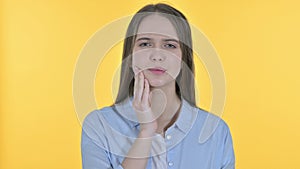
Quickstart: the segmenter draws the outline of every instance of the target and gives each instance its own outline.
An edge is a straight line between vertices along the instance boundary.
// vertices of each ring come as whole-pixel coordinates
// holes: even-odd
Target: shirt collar
[[[185,133],[187,133],[192,126],[196,118],[197,114],[197,108],[192,106],[182,97],[181,96],[182,103],[179,115],[177,119],[173,125],[171,127],[175,125],[176,126]],[[120,114],[125,118],[129,120],[129,124],[131,128],[138,127],[139,125],[139,123],[135,113],[132,107],[132,103],[133,97],[128,98],[126,99],[122,102],[116,105],[115,106]]]
[[[174,124],[181,130],[185,133],[187,133],[189,131],[193,124],[196,118],[197,114],[197,108],[194,107],[189,104],[186,100],[182,98],[182,104],[178,119],[176,120]]]

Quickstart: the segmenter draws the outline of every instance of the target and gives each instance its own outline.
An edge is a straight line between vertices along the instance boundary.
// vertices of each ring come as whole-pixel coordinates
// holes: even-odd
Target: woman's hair
[[[137,32],[140,23],[145,17],[155,13],[167,18],[172,24],[175,28],[179,39],[180,46],[182,53],[182,64],[180,72],[176,79],[176,93],[180,99],[182,97],[192,105],[196,107],[195,98],[194,73],[194,69],[193,54],[191,32],[189,24],[185,16],[181,12],[174,8],[166,4],[159,3],[157,4],[152,4],[145,6],[136,13],[133,17],[128,27],[126,35],[124,42],[122,58],[121,73],[119,89],[115,104],[119,103],[126,99],[129,96],[133,96],[134,84],[134,73],[132,69],[132,54]]]

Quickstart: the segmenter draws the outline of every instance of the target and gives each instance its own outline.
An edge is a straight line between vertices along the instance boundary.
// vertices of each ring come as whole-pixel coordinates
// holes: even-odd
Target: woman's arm
[[[222,168],[220,169],[235,169],[235,157],[232,138],[228,125],[224,125],[226,126],[225,130],[226,134],[224,141],[223,158],[222,164]]]
[[[125,157],[122,163],[122,167],[125,169],[145,169],[148,162],[148,156],[149,158],[152,143],[152,139],[147,132],[145,132],[141,131],[138,136],[133,145],[129,151],[127,155],[127,157]]]
[[[150,107],[149,98],[150,88],[148,80],[144,78],[143,72],[140,72],[135,75],[134,92],[133,107],[137,115],[138,119],[140,123],[140,132],[137,138],[122,163],[123,169],[145,169],[150,155],[150,151],[152,146],[152,138],[156,131],[158,126],[156,121],[153,117],[153,114]],[[134,70],[138,71],[137,69]]]
[[[90,138],[84,130],[83,128],[81,138],[81,145],[82,165],[82,169],[112,169],[112,167],[108,158],[108,152],[106,151],[100,146],[91,138]],[[120,164],[117,169],[122,169],[122,167]]]

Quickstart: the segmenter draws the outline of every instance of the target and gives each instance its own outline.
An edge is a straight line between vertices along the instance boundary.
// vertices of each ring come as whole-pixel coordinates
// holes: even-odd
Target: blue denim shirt
[[[173,169],[235,169],[235,159],[231,134],[227,125],[223,120],[216,116],[201,109],[191,106],[186,100],[182,99],[182,104],[179,115],[174,124],[167,129],[164,137],[158,134],[154,137],[154,141],[150,156],[148,158],[147,169],[155,168],[162,169],[166,168]],[[139,124],[132,108],[132,98],[124,101],[120,104],[113,106],[95,110],[91,112],[85,117],[82,128],[81,148],[83,169],[122,169],[121,164],[138,134],[139,134]]]

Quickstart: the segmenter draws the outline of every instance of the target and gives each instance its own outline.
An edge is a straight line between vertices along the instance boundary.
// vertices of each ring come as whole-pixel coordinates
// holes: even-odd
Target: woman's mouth
[[[152,73],[157,75],[161,75],[164,74],[166,70],[161,68],[149,68],[151,69],[147,69]]]

